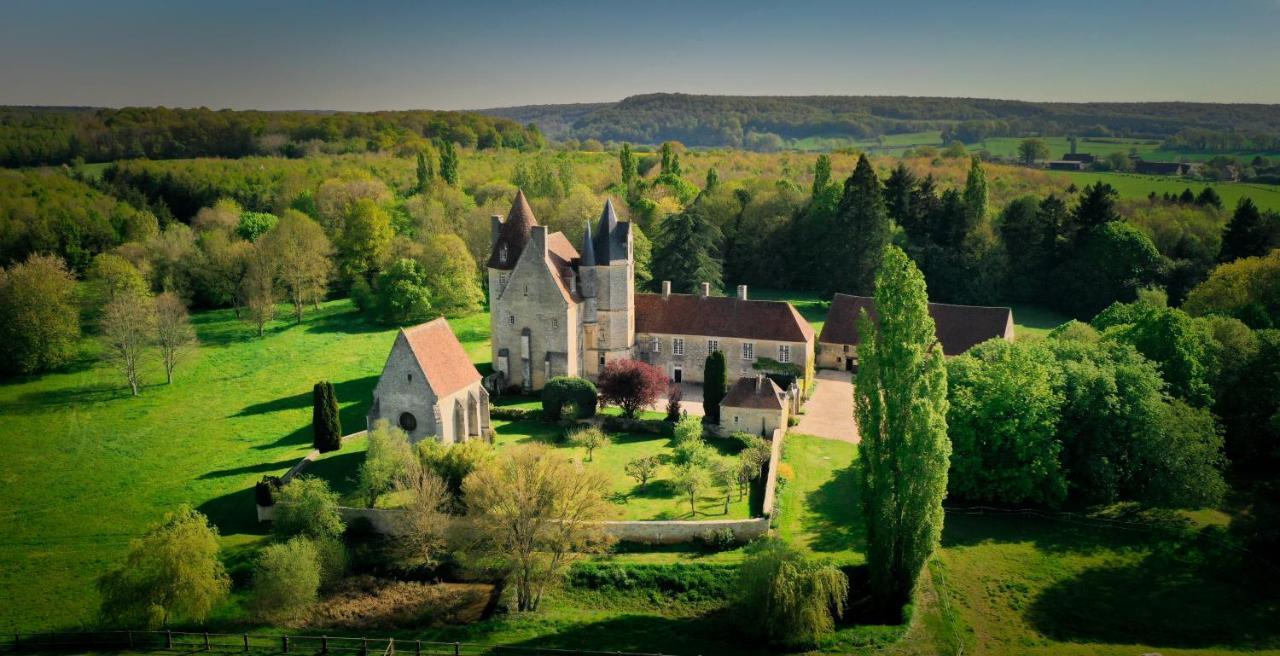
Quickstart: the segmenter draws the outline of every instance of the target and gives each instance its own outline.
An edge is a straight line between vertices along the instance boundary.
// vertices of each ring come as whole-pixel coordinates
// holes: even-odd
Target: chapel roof
[[[446,396],[481,380],[481,375],[472,363],[444,317],[400,331],[424,374],[431,389],[438,396]]]

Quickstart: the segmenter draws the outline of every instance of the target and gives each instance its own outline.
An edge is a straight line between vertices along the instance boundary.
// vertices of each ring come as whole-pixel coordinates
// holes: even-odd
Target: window
[[[849,345],[845,344],[847,345],[843,345],[843,352],[847,354],[848,352],[849,354]]]
[[[553,317],[551,321],[553,329],[554,328],[558,328],[559,324],[558,317]]]
[[[412,382],[413,378],[411,373],[407,374],[407,381]]]
[[[509,313],[508,316],[508,325],[510,326],[514,326],[515,322],[515,318],[513,313]]]
[[[656,354],[661,353],[661,340],[657,337],[653,337],[651,344],[651,351]]]
[[[750,342],[744,342],[742,345],[742,360],[753,361],[754,359],[754,343]]]
[[[523,287],[523,292],[524,296],[528,297],[528,285],[526,282]]]
[[[719,344],[718,340],[714,339],[708,339],[708,354],[713,353],[719,350]]]
[[[499,289],[503,288],[506,284],[508,279],[508,274],[504,273],[499,273]]]
[[[779,353],[778,361],[782,363],[790,363],[790,345],[782,344],[779,347],[778,355]]]
[[[408,412],[403,412],[399,417],[398,422],[400,427],[407,432],[411,432],[416,429],[417,424],[415,416]]]
[[[599,369],[602,370],[606,367],[606,357],[604,353],[600,353],[598,360]]]
[[[499,248],[499,262],[505,264],[508,259],[508,247],[504,242]]]
[[[678,356],[684,356],[684,338],[673,338],[672,354]]]
[[[733,419],[733,423],[735,426],[739,425],[740,421],[740,417],[738,416],[734,416]]]

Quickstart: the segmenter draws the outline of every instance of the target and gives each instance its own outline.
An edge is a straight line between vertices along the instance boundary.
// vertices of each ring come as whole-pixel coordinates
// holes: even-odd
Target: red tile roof
[[[786,406],[783,399],[784,393],[769,377],[764,377],[762,382],[757,389],[757,377],[741,377],[735,382],[721,402],[721,407],[729,407],[780,410]]]
[[[745,300],[729,297],[671,294],[665,298],[659,294],[636,294],[635,295],[636,333],[687,335],[796,342],[805,342],[813,339],[814,331],[789,302],[781,301]]]
[[[446,396],[481,380],[481,375],[471,362],[461,344],[444,318],[440,318],[401,331],[423,372],[432,391],[438,396]]]
[[[567,301],[574,302],[581,298],[580,294],[569,283],[569,279],[576,275],[573,269],[573,262],[580,258],[577,251],[562,232],[555,232],[547,236],[547,263],[562,294]]]
[[[1007,307],[991,307],[928,303],[929,312],[935,323],[936,334],[943,347],[944,354],[949,356],[961,354],[978,344],[993,338],[1013,339],[1013,327],[1012,310]],[[860,339],[857,329],[857,323],[861,310],[865,308],[873,321],[878,321],[873,298],[840,294],[836,294],[832,301],[819,341],[820,343],[857,345]]]

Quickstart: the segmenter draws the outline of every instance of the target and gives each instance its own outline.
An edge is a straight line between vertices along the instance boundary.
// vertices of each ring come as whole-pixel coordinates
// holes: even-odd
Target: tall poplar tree
[[[947,432],[947,379],[943,355],[927,305],[928,301],[924,277],[902,250],[892,246],[884,250],[883,261],[876,278],[875,302],[879,320],[878,326],[864,314],[859,320],[859,365],[854,395],[856,417],[860,437],[859,456],[863,468],[861,498],[867,524],[867,557],[870,568],[870,586],[874,601],[885,613],[895,612],[907,603],[924,564],[938,545],[943,525],[942,501],[945,496],[951,447]]]
[[[832,275],[826,280],[828,291],[869,295],[873,290],[876,274],[885,247],[889,242],[889,222],[879,181],[870,162],[864,154],[860,157],[853,173],[845,182],[844,191],[835,216],[834,233],[829,242],[843,245],[844,254],[832,263]]]
[[[619,155],[622,183],[625,188],[630,189],[637,175],[637,164],[631,148],[628,143],[624,143],[621,148]]]
[[[428,189],[431,179],[433,176],[433,172],[424,152],[420,151],[417,155],[417,191],[422,194]]]
[[[458,157],[456,149],[453,143],[447,140],[440,141],[440,158],[439,171],[441,179],[445,181],[448,185],[456,187],[458,180]]]
[[[985,174],[979,157],[975,156],[971,158],[971,165],[966,182],[964,193],[965,204],[970,213],[970,225],[975,226],[979,225],[986,219],[988,194]]]
[[[707,423],[720,424],[720,404],[726,393],[726,363],[724,353],[720,351],[714,351],[708,355],[705,361],[703,405]]]

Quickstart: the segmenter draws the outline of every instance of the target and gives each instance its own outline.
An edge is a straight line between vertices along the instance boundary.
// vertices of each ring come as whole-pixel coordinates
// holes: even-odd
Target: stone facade
[[[639,358],[662,369],[672,381],[699,383],[705,382],[705,360],[713,348],[725,353],[726,376],[730,381],[741,376],[753,376],[757,373],[753,366],[757,357],[765,357],[802,366],[812,358],[814,346],[812,342],[789,342],[689,335],[637,333],[636,352]]]
[[[403,331],[398,334],[375,389],[367,420],[370,429],[380,419],[404,430],[414,443],[430,437],[448,445],[486,436],[490,426],[489,397],[478,374],[443,318]]]

